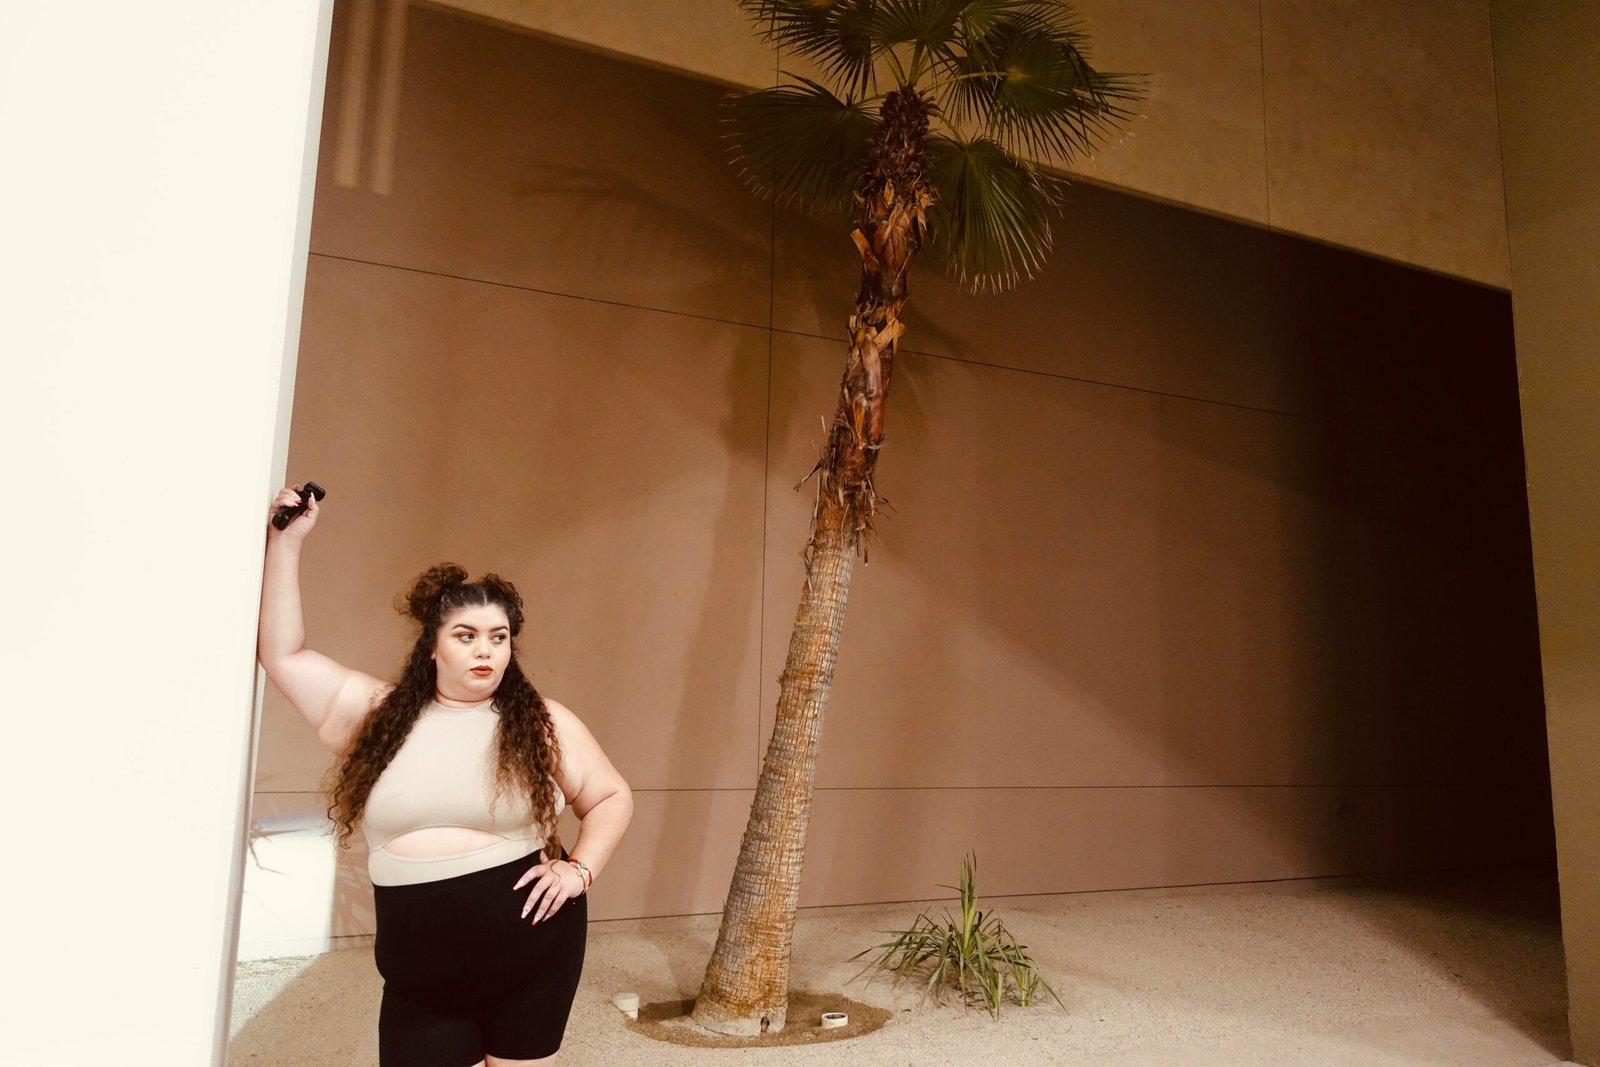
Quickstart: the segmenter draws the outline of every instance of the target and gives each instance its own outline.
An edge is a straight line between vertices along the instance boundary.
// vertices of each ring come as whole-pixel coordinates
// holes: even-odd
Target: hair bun
[[[445,589],[467,583],[468,571],[456,564],[446,562],[430,568],[418,577],[397,607],[400,613],[408,615],[425,626]]]

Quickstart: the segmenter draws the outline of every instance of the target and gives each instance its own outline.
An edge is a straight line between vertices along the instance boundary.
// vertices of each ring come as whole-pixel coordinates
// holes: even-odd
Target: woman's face
[[[481,605],[461,608],[448,615],[437,633],[433,657],[436,667],[436,687],[438,696],[449,701],[472,703],[488,699],[497,690],[511,656],[511,636],[508,618],[503,608],[496,605]]]

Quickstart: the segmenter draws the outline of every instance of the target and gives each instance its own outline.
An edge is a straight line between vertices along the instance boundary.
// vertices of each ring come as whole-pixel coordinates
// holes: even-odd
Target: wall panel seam
[[[1086,791],[1183,790],[1207,789],[1215,790],[1366,789],[1442,789],[1485,788],[1491,785],[1480,780],[1435,781],[1369,782],[1326,782],[1192,783],[1062,784],[875,786],[818,786],[816,792],[865,792],[1002,791]],[[701,790],[660,790],[692,792]]]
[[[1501,200],[1506,243],[1506,271],[1508,292],[1514,293],[1516,275],[1510,229],[1511,211],[1501,106],[1502,92],[1500,63],[1496,48],[1493,9],[1486,11],[1489,35],[1489,54],[1491,69],[1491,79],[1495,96],[1495,143],[1499,163],[1502,194]],[[1518,360],[1516,364],[1519,398],[1522,392],[1522,361]]]
[[[593,296],[543,288],[515,283],[362,258],[314,251],[310,257],[425,275],[472,284],[478,284],[565,299],[581,301],[634,310],[656,313],[756,330],[769,330],[769,326],[651,305],[643,305]]]
[[[1349,789],[1448,789],[1508,787],[1521,787],[1519,782],[1496,783],[1479,780],[1445,781],[1441,779],[1392,782],[1324,782],[1204,783],[1050,784],[950,785],[869,785],[817,786],[814,792],[874,792],[1066,791],[1236,790]],[[640,786],[632,788],[633,795],[647,794],[754,793],[755,785],[728,787],[656,787]],[[255,789],[256,796],[322,796],[319,790],[293,790]]]
[[[759,782],[762,764],[761,725],[766,674],[765,654],[768,613],[766,597],[767,575],[768,527],[771,520],[770,507],[772,422],[773,418],[772,387],[775,351],[776,252],[777,206],[775,200],[769,207],[769,301],[766,333],[768,341],[762,490],[763,494],[762,511],[758,623],[758,669],[754,713],[753,773]],[[776,65],[778,58],[775,54],[775,83],[781,74]]]
[[[1478,872],[1527,870],[1531,864],[1519,861],[1433,867],[1408,867],[1346,873],[1336,873],[1204,882],[1150,883],[1102,888],[982,894],[985,901],[1115,894],[1169,890],[1202,889],[1236,886],[1248,887],[1322,882],[1340,884],[1387,878]],[[800,912],[824,911],[829,909],[911,905],[946,902],[953,898],[947,897],[920,897],[903,899],[865,900],[826,904],[799,905]],[[650,914],[590,920],[591,927],[605,923],[650,922],[658,920],[720,917],[720,911]]]
[[[1266,229],[1270,232],[1275,232],[1275,221],[1273,217],[1271,169],[1270,164],[1271,142],[1270,137],[1267,99],[1266,26],[1264,8],[1265,0],[1258,0],[1258,38],[1260,69],[1264,193],[1266,198]]]
[[[582,301],[639,311],[665,314],[748,329],[763,330],[769,333],[829,342],[836,341],[835,337],[659,307],[541,288],[513,283],[323,252],[312,252],[313,257],[419,274],[472,284],[480,284],[565,299]],[[1160,390],[1140,386],[1029,368],[1016,367],[947,354],[924,351],[907,346],[902,348],[902,353],[925,358],[942,360],[1001,371],[1047,378],[1312,422],[1333,424],[1327,417]],[[771,356],[769,350],[769,395],[768,414],[770,419],[770,376]]]
[[[1010,366],[967,357],[926,351],[902,345],[899,353],[1018,374],[1034,376],[1228,408],[1232,409],[1332,425],[1337,421],[1323,416],[1245,404],[1212,398],[1172,392],[1146,387],[1026,367]],[[822,341],[836,341],[834,337],[775,328],[774,333]]]

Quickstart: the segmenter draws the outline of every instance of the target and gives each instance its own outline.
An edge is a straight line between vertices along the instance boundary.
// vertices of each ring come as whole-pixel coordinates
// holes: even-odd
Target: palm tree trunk
[[[818,495],[806,557],[806,579],[782,676],[776,718],[716,943],[691,1017],[701,1026],[725,1034],[751,1035],[784,1028],[787,1013],[790,958],[822,720],[832,681],[855,555],[869,533],[878,498],[871,479],[883,441],[885,408],[906,295],[906,272],[926,230],[925,211],[932,201],[921,149],[928,127],[928,103],[908,89],[886,97],[872,163],[860,186],[861,221],[852,235],[861,258],[860,288],[849,328],[851,347],[827,444],[817,465]]]
[[[716,943],[692,1016],[700,1026],[722,1033],[746,1035],[783,1030],[786,1020],[790,955],[823,714],[829,694],[853,568],[854,553],[836,505],[819,512],[808,557],[806,579],[784,669],[776,719]]]

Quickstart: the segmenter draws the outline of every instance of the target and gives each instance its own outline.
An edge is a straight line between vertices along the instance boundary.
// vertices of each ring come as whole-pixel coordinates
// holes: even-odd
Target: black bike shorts
[[[376,916],[375,958],[384,983],[379,1023],[380,1067],[470,1067],[489,1055],[510,1059],[537,1059],[558,1051],[581,973],[586,944],[587,900],[584,895],[567,901],[556,914],[535,924],[520,915],[532,887],[513,890],[514,883],[540,859],[537,853],[496,867],[437,881],[374,888]]]

